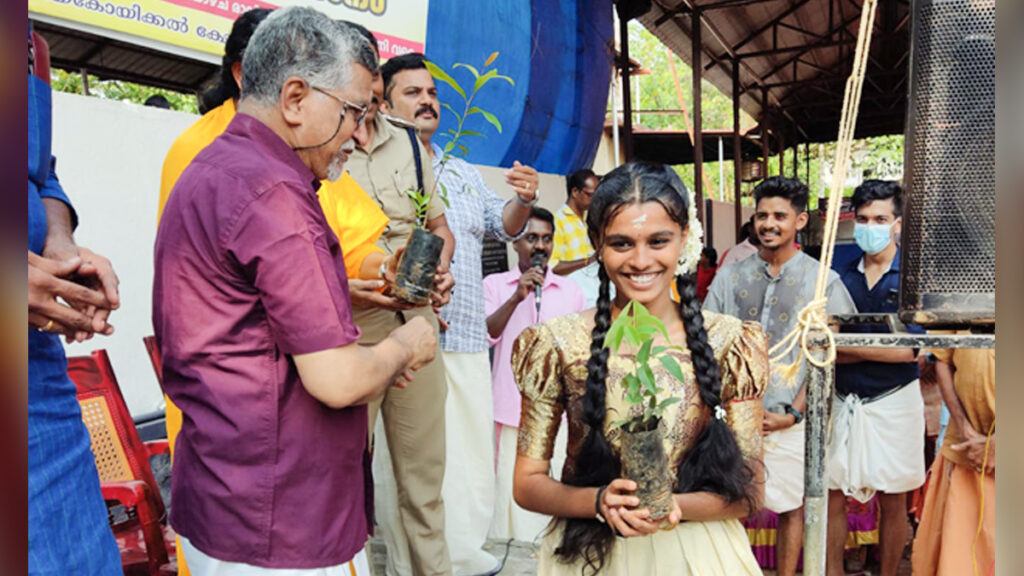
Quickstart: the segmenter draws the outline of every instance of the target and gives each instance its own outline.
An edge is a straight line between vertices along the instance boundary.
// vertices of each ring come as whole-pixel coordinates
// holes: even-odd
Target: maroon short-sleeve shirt
[[[174,529],[212,558],[273,568],[313,568],[345,563],[366,544],[372,499],[367,462],[367,419],[365,405],[334,410],[314,399],[303,387],[291,355],[315,352],[356,342],[360,332],[352,320],[345,268],[337,239],[326,223],[317,199],[315,176],[281,138],[255,118],[238,113],[224,133],[198,155],[178,180],[165,208],[156,239],[152,321],[163,359],[163,389],[183,412],[183,424],[176,442],[170,521]],[[341,386],[355,367],[337,367]]]

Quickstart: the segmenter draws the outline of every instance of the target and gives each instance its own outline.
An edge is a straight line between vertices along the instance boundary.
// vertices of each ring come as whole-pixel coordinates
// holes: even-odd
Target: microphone
[[[544,270],[545,253],[539,251],[533,253],[531,257],[531,267],[538,268],[543,272]],[[535,288],[535,307],[539,318],[539,316],[541,305],[542,291],[542,287],[539,283]]]

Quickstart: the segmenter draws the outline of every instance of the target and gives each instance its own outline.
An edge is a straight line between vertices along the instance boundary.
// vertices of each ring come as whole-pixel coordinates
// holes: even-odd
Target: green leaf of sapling
[[[434,78],[451,86],[465,101],[466,97],[465,90],[449,75],[442,69],[435,64],[429,61],[423,61],[428,70]]]
[[[497,117],[489,112],[482,110],[478,109],[488,122],[493,125],[499,134],[502,133],[502,126],[500,122]]]
[[[474,78],[480,77],[480,75],[476,68],[468,64],[460,63],[456,63],[453,65],[453,69],[460,68],[465,68],[469,70],[473,74]]]
[[[672,376],[681,382],[685,382],[685,377],[679,364],[676,359],[670,356],[659,356],[658,360]]]
[[[640,366],[646,365],[651,355],[651,349],[653,341],[649,339],[644,341],[639,350],[637,354],[636,361]]]
[[[681,398],[677,397],[668,397],[661,401],[658,405],[658,409],[662,411],[669,406],[681,402]]]
[[[651,367],[647,365],[641,365],[638,371],[639,378],[643,385],[645,392],[650,395],[656,395],[658,391]]]
[[[636,328],[629,324],[626,324],[623,328],[624,335],[626,340],[634,347],[639,347],[641,344],[641,335]]]
[[[494,78],[497,74],[496,70],[492,69],[477,77],[474,86],[473,91],[476,92],[482,87],[490,80]]]
[[[638,331],[646,337],[650,337],[658,332],[657,328],[651,324],[640,324],[637,328]]]
[[[608,348],[612,351],[617,354],[620,346],[623,335],[623,323],[617,321],[612,323],[607,332],[604,343],[604,347]]]
[[[461,122],[462,116],[457,112],[456,112],[454,108],[445,102],[441,102],[440,105],[444,108],[450,111],[455,117],[457,122]],[[452,129],[447,130],[454,138],[458,134]]]

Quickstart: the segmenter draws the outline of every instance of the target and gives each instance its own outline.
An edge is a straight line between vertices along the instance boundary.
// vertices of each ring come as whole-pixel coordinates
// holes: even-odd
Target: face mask
[[[890,233],[892,224],[867,224],[855,223],[854,232],[854,238],[857,244],[865,253],[873,255],[878,253],[885,249],[889,244],[891,240],[891,235]]]

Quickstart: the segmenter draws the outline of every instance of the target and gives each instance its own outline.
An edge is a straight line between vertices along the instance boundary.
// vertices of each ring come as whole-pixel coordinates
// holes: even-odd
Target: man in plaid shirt
[[[446,464],[442,495],[446,505],[446,534],[453,572],[457,576],[494,573],[500,566],[493,556],[482,549],[493,516],[495,479],[493,406],[482,278],[482,243],[485,236],[505,242],[513,241],[522,234],[537,198],[538,173],[533,168],[516,163],[506,173],[506,181],[516,192],[514,200],[504,201],[487,186],[477,170],[462,159],[448,158],[442,163],[444,152],[431,139],[438,127],[440,108],[433,79],[426,67],[423,54],[414,53],[391,58],[382,68],[385,87],[383,109],[387,113],[416,124],[420,138],[432,159],[435,176],[447,191],[449,204],[446,215],[456,239],[451,268],[457,287],[449,304],[443,308],[441,342],[448,384],[446,404]]]

